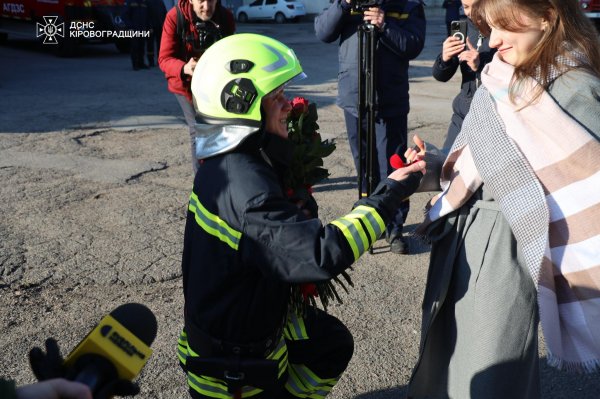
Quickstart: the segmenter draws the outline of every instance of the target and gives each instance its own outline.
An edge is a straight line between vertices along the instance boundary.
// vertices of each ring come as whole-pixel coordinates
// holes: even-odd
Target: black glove
[[[52,338],[48,338],[45,342],[46,353],[40,347],[34,347],[29,354],[29,359],[32,370],[36,378],[40,381],[42,381],[54,378],[65,378],[66,370],[63,364],[64,361],[60,353],[60,350],[56,340]]]
[[[419,186],[423,174],[420,172],[413,172],[400,182],[389,178],[382,180],[371,195],[362,199],[355,203],[354,207],[361,205],[365,205],[374,207],[380,212],[384,212],[386,222],[390,220],[395,215],[403,200],[412,195]]]
[[[60,353],[60,349],[56,340],[52,338],[48,338],[45,343],[46,353],[38,347],[33,348],[29,354],[30,365],[36,378],[40,381],[56,378],[64,378],[73,380],[77,374],[77,370],[72,369],[68,370],[63,364],[64,360]],[[139,387],[131,381],[119,379],[115,379],[104,384],[93,396],[94,399],[109,399],[115,396],[134,396],[140,392]]]

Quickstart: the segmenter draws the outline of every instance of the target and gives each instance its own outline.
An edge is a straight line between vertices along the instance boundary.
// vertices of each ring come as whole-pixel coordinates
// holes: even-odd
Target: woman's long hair
[[[474,5],[472,11],[473,19],[482,33],[488,36],[491,31],[490,24],[501,29],[516,32],[523,31],[527,28],[520,16],[524,14],[531,18],[544,18],[549,22],[541,39],[524,62],[516,66],[509,92],[512,101],[518,93],[520,85],[526,78],[534,78],[540,85],[538,91],[533,94],[532,101],[536,100],[551,84],[557,75],[572,69],[582,69],[600,78],[600,40],[598,34],[592,22],[583,13],[577,0],[477,0]]]

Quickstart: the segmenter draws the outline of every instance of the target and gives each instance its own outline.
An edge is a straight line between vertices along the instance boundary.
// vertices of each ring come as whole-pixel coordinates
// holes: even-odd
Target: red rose
[[[312,283],[304,283],[300,285],[300,289],[304,300],[306,301],[309,296],[314,297],[319,297],[318,292],[316,286],[316,284]]]
[[[398,169],[404,167],[405,165],[401,157],[397,154],[393,154],[390,158],[390,164],[393,169]]]
[[[302,97],[296,97],[289,103],[292,107],[292,111],[293,115],[298,116],[305,114],[308,110],[308,100]]]

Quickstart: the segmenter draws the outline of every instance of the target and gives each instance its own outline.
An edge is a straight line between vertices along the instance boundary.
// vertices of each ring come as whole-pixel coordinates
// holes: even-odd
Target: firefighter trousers
[[[353,339],[351,334],[343,323],[336,318],[318,309],[310,310],[302,317],[290,315],[277,347],[265,358],[277,361],[279,366],[278,380],[273,384],[273,388],[268,391],[249,386],[243,386],[241,398],[268,399],[282,399],[305,398],[317,399],[324,398],[338,381],[348,364],[353,354]],[[196,375],[186,371],[190,395],[195,399],[218,398],[223,399],[234,398],[232,394],[228,393],[225,381],[208,376]],[[184,330],[179,338],[178,347],[178,356],[184,371],[187,358],[196,355],[187,343],[187,336]]]

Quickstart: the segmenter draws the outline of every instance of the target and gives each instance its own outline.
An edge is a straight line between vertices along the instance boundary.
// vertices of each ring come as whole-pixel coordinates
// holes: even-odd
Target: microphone
[[[150,346],[156,337],[157,329],[157,321],[152,311],[142,304],[129,303],[120,306],[104,317],[84,339],[76,346],[63,362],[55,340],[50,339],[46,341],[47,352],[45,356],[40,348],[34,348],[30,353],[30,362],[35,375],[40,380],[58,376],[56,370],[61,370],[65,378],[83,383],[89,387],[95,399],[112,397],[112,395],[136,395],[140,389],[130,382],[140,373],[152,353]]]

